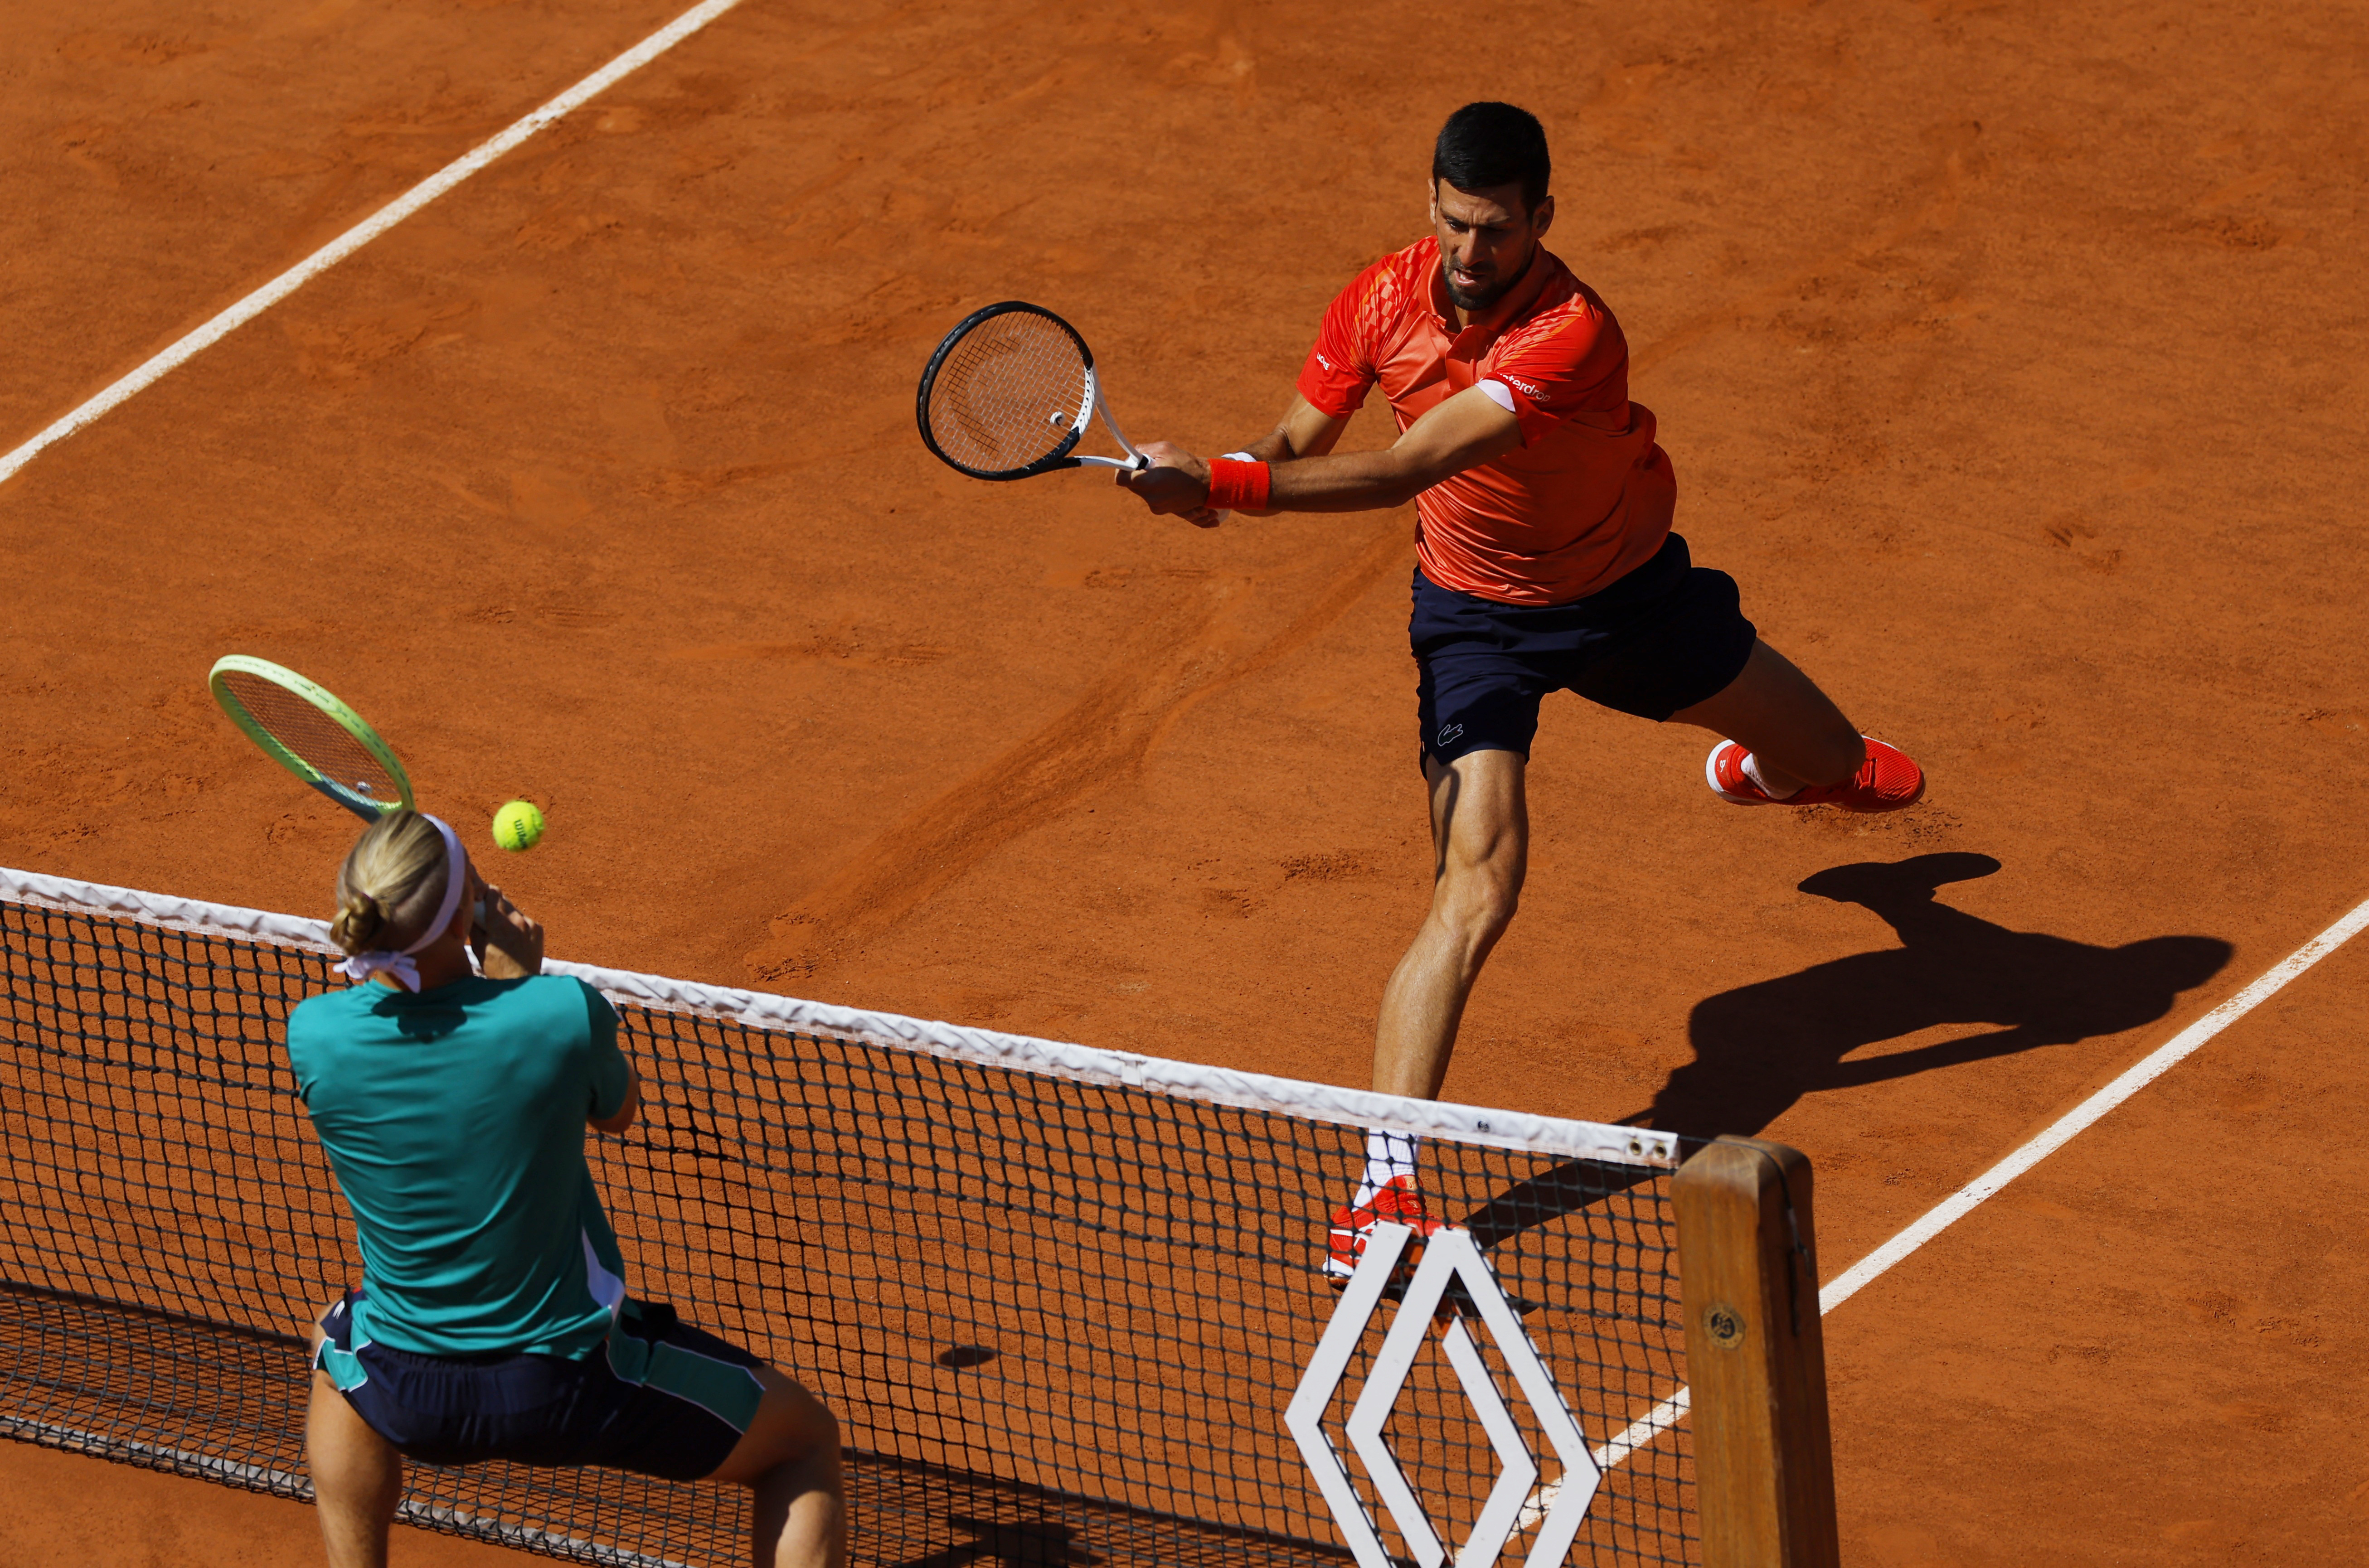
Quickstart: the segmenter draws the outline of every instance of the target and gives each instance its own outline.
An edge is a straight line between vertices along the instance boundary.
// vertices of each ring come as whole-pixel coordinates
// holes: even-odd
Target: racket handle
[[[1095,406],[1106,426],[1121,447],[1128,455],[1129,460],[1124,466],[1134,472],[1141,472],[1151,466],[1150,460],[1139,451],[1116,423],[1108,404],[1102,397],[1097,384],[1094,396]]]

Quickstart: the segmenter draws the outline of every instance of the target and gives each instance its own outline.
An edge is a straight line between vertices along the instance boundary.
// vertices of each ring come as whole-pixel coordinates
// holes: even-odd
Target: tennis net
[[[1682,1563],[1700,1560],[1688,1435],[1669,1398],[1686,1383],[1670,1179],[1684,1151],[1669,1134],[1435,1105],[556,962],[612,997],[646,1094],[639,1124],[590,1148],[635,1292],[749,1347],[817,1391],[842,1424],[855,1560],[872,1564],[1439,1562],[1428,1529],[1459,1562]],[[360,1272],[344,1212],[279,1044],[287,1010],[338,982],[320,923],[1,869],[0,878],[0,1435],[287,1496],[304,1497],[303,1325]],[[720,1565],[746,1560],[742,1491],[499,1465],[409,1468],[404,1519],[587,1563]],[[1431,1210],[1471,1239],[1461,1273],[1367,1271],[1344,1293],[1321,1277],[1328,1216],[1354,1186],[1370,1127],[1420,1134]]]

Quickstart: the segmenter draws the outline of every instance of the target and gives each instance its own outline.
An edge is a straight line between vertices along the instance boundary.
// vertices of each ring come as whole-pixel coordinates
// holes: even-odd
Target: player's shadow
[[[1870,909],[1892,926],[1902,945],[1846,957],[1718,994],[1696,1005],[1688,1025],[1695,1060],[1673,1072],[1648,1108],[1621,1119],[1692,1138],[1758,1133],[1807,1094],[1880,1083],[1918,1073],[2134,1029],[2165,1017],[2180,993],[2203,983],[2225,967],[2233,950],[2226,940],[2202,936],[2163,936],[2111,948],[2002,927],[1938,902],[1937,888],[1997,873],[2000,862],[1981,854],[1939,852],[1892,863],[1862,862],[1824,869],[1798,884],[1802,892]],[[1589,1161],[1571,1160],[1502,1192],[1464,1221],[1484,1246],[1635,1186],[1655,1173]],[[1852,1052],[1931,1028],[1993,1025],[1990,1030],[1856,1060]]]
[[[1861,862],[1819,871],[1799,884],[1802,892],[1869,909],[1891,925],[1902,945],[1844,958],[1716,994],[1696,1005],[1688,1024],[1696,1060],[1674,1071],[1643,1117],[1655,1129],[1696,1136],[1758,1133],[1808,1093],[1867,1085],[1925,1072],[2134,1029],[2163,1017],[2182,992],[2202,984],[2224,968],[2234,949],[2223,939],[2200,936],[2161,936],[2111,948],[2003,927],[1951,907],[1935,897],[1940,886],[1994,874],[2000,863],[1986,855],[1940,852],[1893,863]],[[1855,1060],[1853,1052],[1935,1027],[1992,1024],[1991,1030]]]

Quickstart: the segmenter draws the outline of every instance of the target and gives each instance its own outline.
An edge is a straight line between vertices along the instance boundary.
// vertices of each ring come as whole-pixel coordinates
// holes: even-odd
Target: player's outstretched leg
[[[1374,1085],[1378,1091],[1420,1098],[1436,1098],[1445,1075],[1467,999],[1490,952],[1514,916],[1527,866],[1526,757],[1513,751],[1483,750],[1465,754],[1446,765],[1425,760],[1435,853],[1435,893],[1425,921],[1384,990],[1378,1023]],[[1369,1133],[1367,1167],[1355,1197],[1333,1214],[1324,1271],[1338,1283],[1349,1276],[1374,1224],[1382,1221],[1407,1224],[1425,1237],[1438,1227],[1425,1210],[1416,1182],[1418,1139],[1379,1130]]]
[[[1831,804],[1857,812],[1894,811],[1915,803],[1923,793],[1925,778],[1915,762],[1893,746],[1860,733],[1807,676],[1764,642],[1757,641],[1743,671],[1719,694],[1671,716],[1726,737],[1714,746],[1706,762],[1707,782],[1722,799],[1736,804]]]

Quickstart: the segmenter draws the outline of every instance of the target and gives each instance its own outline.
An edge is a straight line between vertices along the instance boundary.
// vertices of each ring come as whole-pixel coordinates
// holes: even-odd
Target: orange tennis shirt
[[[1441,586],[1512,605],[1560,605],[1600,590],[1654,556],[1670,531],[1677,491],[1669,460],[1655,442],[1655,417],[1628,397],[1626,341],[1608,308],[1556,257],[1541,249],[1535,264],[1552,269],[1531,306],[1496,327],[1456,328],[1441,272],[1438,242],[1428,237],[1368,267],[1331,305],[1297,386],[1308,402],[1331,417],[1346,417],[1380,384],[1402,432],[1440,402],[1483,381],[1496,381],[1519,421],[1523,446],[1443,481],[1419,494],[1418,558],[1425,575]]]

